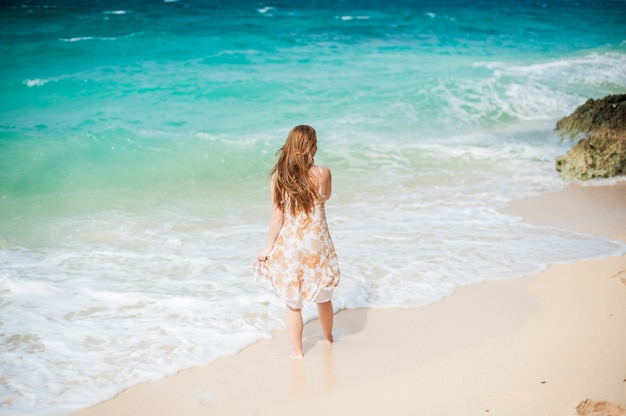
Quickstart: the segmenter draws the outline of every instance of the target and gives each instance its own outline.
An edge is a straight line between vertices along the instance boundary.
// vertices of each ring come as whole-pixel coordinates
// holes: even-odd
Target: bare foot
[[[297,353],[292,353],[290,356],[291,359],[301,360],[303,359],[303,355],[302,353],[296,354]]]

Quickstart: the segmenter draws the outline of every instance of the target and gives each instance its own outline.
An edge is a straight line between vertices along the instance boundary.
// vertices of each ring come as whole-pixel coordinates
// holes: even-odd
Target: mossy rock
[[[626,175],[626,95],[611,95],[599,100],[590,99],[571,114],[557,122],[557,128],[563,136],[576,137],[582,133],[587,135],[575,144],[567,153],[556,160],[556,169],[564,179],[573,179],[586,180],[599,177],[605,178],[622,175]]]
[[[577,108],[572,114],[559,120],[556,125],[556,130],[560,131],[563,136],[575,137],[580,133],[588,134],[595,130],[606,129],[610,129],[622,134],[626,133],[626,93],[619,95],[611,95],[599,100],[590,99],[582,105]]]
[[[575,179],[586,180],[599,177],[610,177],[622,175],[626,175],[626,135],[622,134],[620,135],[609,129],[603,129],[597,131],[591,132],[588,137],[582,139],[575,145],[564,155],[556,159],[556,169],[564,179]]]

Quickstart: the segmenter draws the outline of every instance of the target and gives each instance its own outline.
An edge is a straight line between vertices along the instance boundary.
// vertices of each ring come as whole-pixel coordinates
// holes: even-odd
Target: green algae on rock
[[[581,134],[587,135],[576,143],[566,154],[556,159],[556,169],[564,179],[573,179],[586,180],[601,177],[612,177],[626,174],[626,94],[612,95],[596,100],[590,99],[584,104],[579,107],[570,115],[558,121],[556,130],[560,131],[563,136],[576,137]]]

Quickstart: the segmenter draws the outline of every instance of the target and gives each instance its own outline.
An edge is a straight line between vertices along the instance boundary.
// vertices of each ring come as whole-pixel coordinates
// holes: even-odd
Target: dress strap
[[[322,185],[323,187],[322,178],[322,171],[320,166],[317,166],[318,172],[319,184],[318,193],[320,196],[324,196],[322,193]]]

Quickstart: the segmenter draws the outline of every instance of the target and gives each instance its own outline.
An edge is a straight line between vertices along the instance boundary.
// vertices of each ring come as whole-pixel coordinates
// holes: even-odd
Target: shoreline
[[[286,331],[275,331],[273,338],[255,343],[233,356],[224,357],[205,367],[195,367],[155,381],[145,382],[127,389],[109,401],[75,412],[75,416],[116,414],[187,415],[266,415],[336,413],[381,414],[431,414],[576,415],[576,407],[586,399],[612,402],[615,416],[626,406],[626,332],[626,255],[551,265],[545,272],[514,279],[492,280],[457,288],[454,294],[433,304],[412,308],[342,310],[335,315],[335,343],[330,347],[324,345],[317,320],[306,323],[304,335],[305,360],[290,360]],[[514,202],[500,211],[535,225],[559,228],[626,242],[626,181],[611,185],[585,187],[573,183],[561,192],[541,195]]]

